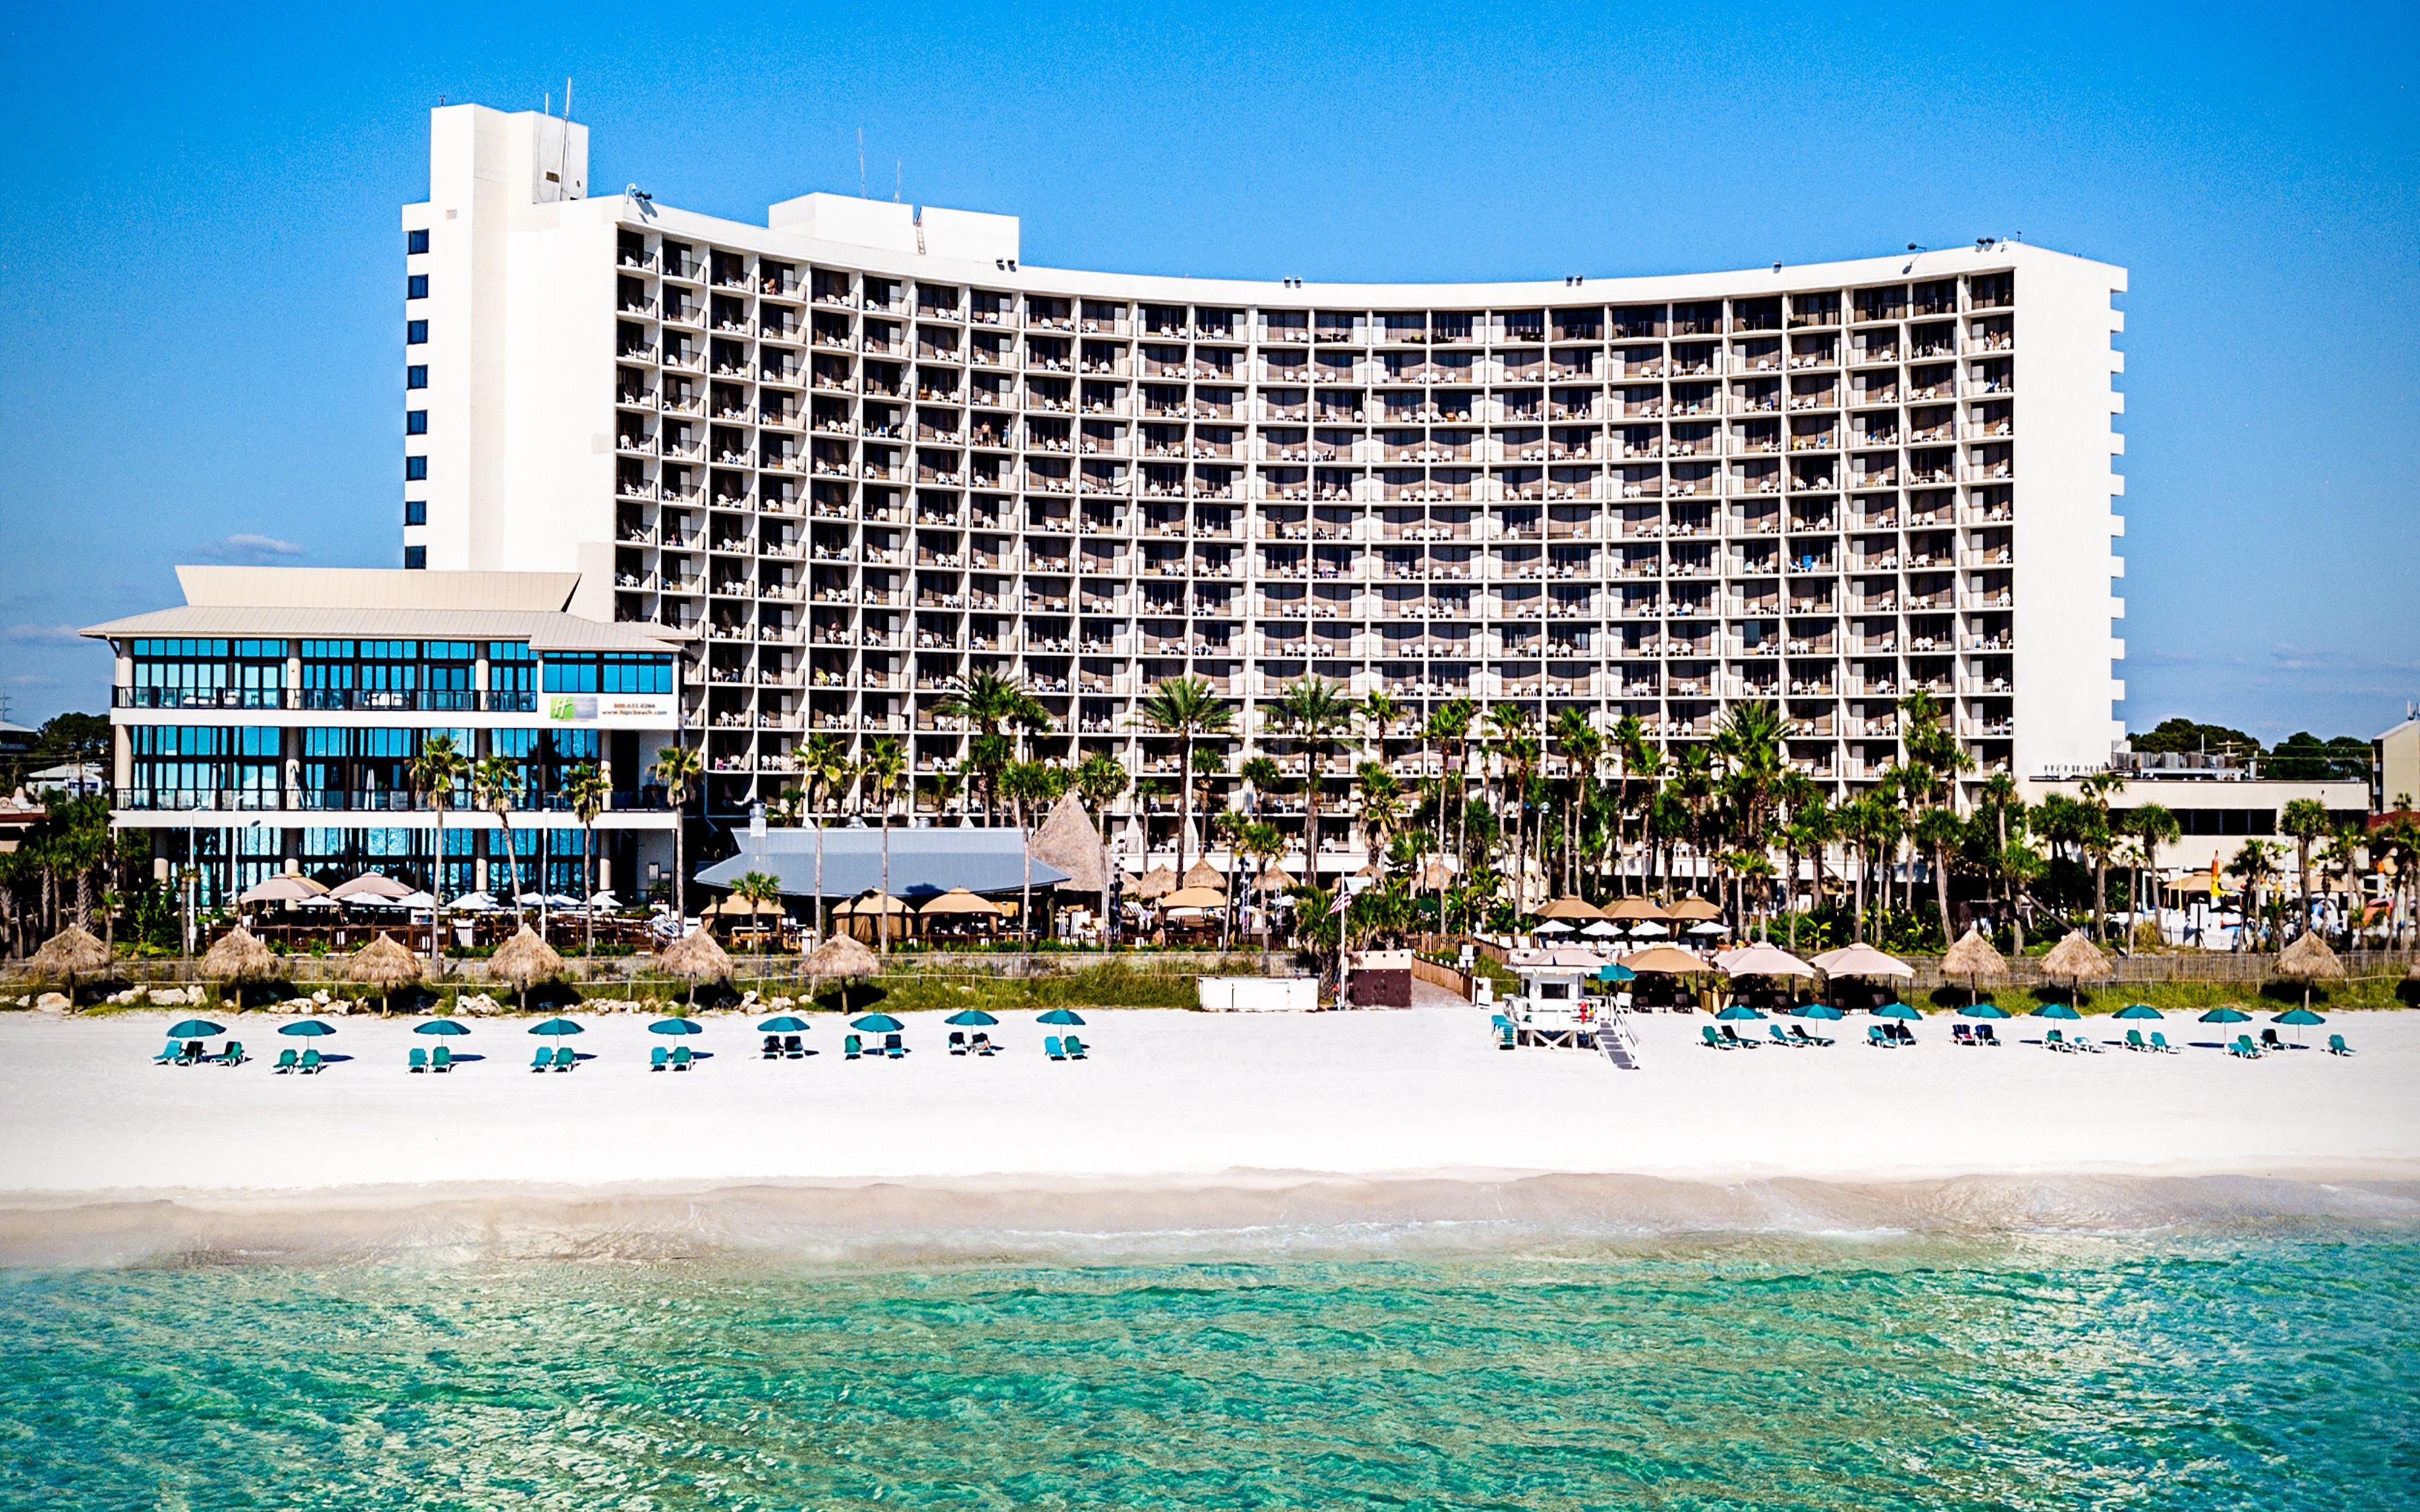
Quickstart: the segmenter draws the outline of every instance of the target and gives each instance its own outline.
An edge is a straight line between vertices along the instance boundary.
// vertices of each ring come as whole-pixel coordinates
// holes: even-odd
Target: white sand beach
[[[1866,1182],[1975,1176],[2231,1176],[2399,1180],[2420,1175],[2420,1013],[2340,1014],[2306,1041],[2343,1031],[2361,1054],[2338,1058],[2313,1048],[2243,1063],[2218,1051],[2216,1026],[2159,1024],[2183,1054],[2055,1055],[2038,1046],[2040,1021],[2003,1023],[2004,1049],[1953,1047],[1948,1021],[1924,1023],[1914,1049],[1876,1051],[1852,1019],[1833,1049],[1715,1052],[1698,1044],[1702,1018],[1640,1017],[1641,1070],[1619,1072],[1593,1052],[1494,1049],[1482,1011],[1459,1005],[1342,1014],[1220,1015],[1134,1010],[1087,1014],[1088,1061],[1051,1063],[1032,1022],[1003,1024],[996,1058],[951,1057],[939,1016],[909,1016],[902,1061],[847,1063],[838,1018],[815,1017],[808,1060],[763,1061],[750,1019],[716,1016],[690,1044],[709,1054],[690,1072],[650,1072],[645,1018],[590,1017],[575,1072],[534,1075],[524,1022],[483,1019],[451,1046],[473,1058],[447,1075],[408,1073],[411,1022],[351,1017],[318,1046],[335,1059],[318,1076],[271,1074],[281,1020],[256,1015],[233,1021],[256,1060],[240,1068],[153,1066],[170,1014],[132,1013],[76,1021],[33,1012],[0,1016],[0,1202],[535,1183],[555,1189],[931,1180],[996,1186],[1069,1180],[1196,1182],[1275,1172],[1362,1178],[1603,1173],[1707,1183],[1791,1179]]]

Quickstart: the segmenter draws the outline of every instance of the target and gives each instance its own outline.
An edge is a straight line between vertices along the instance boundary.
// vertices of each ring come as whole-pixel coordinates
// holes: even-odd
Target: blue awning
[[[1015,893],[1028,877],[1019,832],[1013,827],[949,828],[895,828],[891,831],[890,892],[914,903],[957,887],[980,894]],[[728,887],[752,870],[773,876],[781,894],[806,898],[815,894],[815,831],[812,828],[770,828],[761,839],[740,829],[736,835],[740,853],[696,872],[695,881],[709,887]],[[825,830],[822,892],[829,899],[851,898],[881,887],[881,830],[851,826]],[[1067,881],[1069,873],[1036,858],[1031,862],[1031,882],[1038,889]]]

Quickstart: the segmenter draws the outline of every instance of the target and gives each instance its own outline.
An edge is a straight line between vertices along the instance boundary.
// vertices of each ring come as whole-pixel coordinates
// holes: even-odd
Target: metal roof
[[[1017,891],[1027,877],[1019,830],[1004,828],[894,828],[891,830],[890,893],[916,903],[957,887],[981,894]],[[738,830],[739,853],[696,873],[696,881],[710,887],[728,887],[751,870],[773,876],[782,894],[813,897],[815,889],[815,830],[810,827],[768,829],[761,838]],[[851,898],[881,886],[881,829],[834,826],[824,831],[823,897]],[[1034,887],[1048,887],[1067,880],[1068,872],[1036,858],[1032,861],[1031,879]]]
[[[477,609],[556,612],[565,611],[581,577],[577,572],[424,571],[400,569],[275,567],[224,565],[180,565],[176,569],[188,606],[221,608],[271,607],[393,609]]]

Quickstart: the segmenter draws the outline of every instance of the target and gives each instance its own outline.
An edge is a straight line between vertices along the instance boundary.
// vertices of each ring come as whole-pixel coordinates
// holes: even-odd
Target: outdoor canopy
[[[1813,978],[1817,973],[1815,967],[1782,949],[1770,944],[1757,943],[1715,956],[1716,963],[1731,976],[1781,977]]]
[[[1720,967],[1675,947],[1654,946],[1622,958],[1619,964],[1635,973],[1676,975],[1722,974]]]
[[[1828,977],[1872,979],[1912,979],[1916,974],[1914,968],[1869,945],[1856,943],[1814,956],[1810,964]]]

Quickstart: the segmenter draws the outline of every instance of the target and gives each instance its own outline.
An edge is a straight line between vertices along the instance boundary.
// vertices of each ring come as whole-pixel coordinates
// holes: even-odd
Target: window
[[[551,693],[666,694],[673,692],[671,659],[667,656],[623,653],[565,654],[548,656],[545,666],[545,690]]]
[[[407,255],[427,254],[429,250],[429,232],[427,228],[408,230],[407,235]]]
[[[408,570],[425,570],[427,566],[427,548],[423,546],[409,546],[404,548],[404,568]]]
[[[428,277],[425,274],[410,274],[407,281],[407,300],[426,299],[428,295]]]
[[[407,410],[406,423],[407,435],[427,435],[427,411],[424,409]]]
[[[427,525],[426,504],[424,501],[406,501],[404,506],[404,523],[407,527]]]
[[[411,390],[426,390],[428,386],[428,370],[426,365],[417,364],[407,366],[407,388]]]
[[[427,343],[428,322],[424,319],[408,321],[407,326],[407,343],[414,345]]]
[[[427,456],[414,455],[406,457],[406,481],[424,481],[427,478]]]

